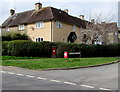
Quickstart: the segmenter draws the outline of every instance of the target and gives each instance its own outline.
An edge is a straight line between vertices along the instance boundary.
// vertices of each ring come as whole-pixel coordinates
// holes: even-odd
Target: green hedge
[[[24,34],[16,33],[15,34],[11,34],[2,36],[2,41],[6,41],[19,40],[28,40],[28,36]]]
[[[51,57],[51,43],[47,42],[43,42],[39,43],[34,42],[25,40],[21,40],[17,41],[19,40],[16,40],[12,41],[8,41],[10,42],[6,41],[3,41],[2,47],[3,45],[3,50],[2,54],[4,55],[15,56],[20,56],[35,57]]]
[[[2,53],[3,55],[14,56],[22,56],[26,57],[24,56],[31,57],[52,57],[52,46],[55,46],[57,49],[57,53],[56,57],[61,58],[63,57],[64,53],[64,51],[73,52],[81,52],[81,56],[84,57],[107,57],[120,56],[120,52],[119,54],[120,48],[120,44],[101,45],[91,45],[81,44],[65,43],[43,42],[34,42],[26,40],[15,40],[13,41],[3,41],[2,44],[3,50],[2,48]]]

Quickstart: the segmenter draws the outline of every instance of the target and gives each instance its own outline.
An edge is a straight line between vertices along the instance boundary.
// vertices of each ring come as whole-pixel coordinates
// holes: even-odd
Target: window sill
[[[21,29],[23,30],[17,30],[20,31],[25,31],[25,29]]]
[[[45,27],[36,27],[36,29],[43,29]]]

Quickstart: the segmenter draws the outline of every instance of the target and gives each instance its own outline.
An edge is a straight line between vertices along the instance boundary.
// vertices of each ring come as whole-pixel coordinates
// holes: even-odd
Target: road
[[[2,76],[2,89],[5,90],[107,90],[111,91],[118,90],[118,64],[113,64],[104,66],[88,68],[69,70],[53,70],[49,71],[31,70],[22,68],[12,67],[3,67],[2,72],[1,70]]]

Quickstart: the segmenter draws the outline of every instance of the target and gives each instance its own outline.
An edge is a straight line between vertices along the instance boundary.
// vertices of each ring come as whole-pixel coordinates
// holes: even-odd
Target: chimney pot
[[[69,10],[68,9],[64,9],[64,12],[68,13]]]
[[[84,20],[84,15],[81,15],[79,16],[81,20]]]
[[[35,4],[35,10],[38,10],[42,8],[42,4],[39,2]]]
[[[10,14],[11,16],[15,14],[15,10],[11,9],[10,12]]]
[[[92,18],[91,23],[95,23],[95,19],[93,19]]]

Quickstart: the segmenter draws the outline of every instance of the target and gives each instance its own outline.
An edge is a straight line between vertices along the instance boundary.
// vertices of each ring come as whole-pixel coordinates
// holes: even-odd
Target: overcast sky
[[[69,14],[74,16],[79,17],[79,15],[84,15],[86,20],[89,20],[95,18],[93,19],[97,19],[97,18],[101,13],[100,20],[100,21],[113,22],[117,22],[118,20],[118,1],[120,0],[1,0],[0,3],[0,24],[2,24],[10,15],[9,10],[11,9],[15,9],[16,11],[16,13],[25,11],[34,9],[34,4],[38,2],[41,2],[43,5],[43,7],[51,6],[56,8],[64,10],[64,9],[68,9],[69,10]]]

